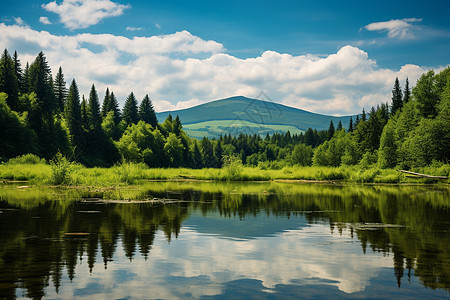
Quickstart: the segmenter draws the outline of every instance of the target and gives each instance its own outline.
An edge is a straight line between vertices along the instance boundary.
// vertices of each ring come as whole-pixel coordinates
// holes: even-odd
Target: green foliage
[[[137,124],[139,120],[137,101],[133,93],[133,92],[127,97],[123,110],[122,118],[128,125],[133,124]]]
[[[149,124],[154,128],[156,128],[158,122],[157,119],[156,114],[154,110],[153,105],[148,95],[146,95],[142,101],[140,106],[139,109],[139,119]]]
[[[55,156],[50,162],[51,167],[52,171],[51,180],[50,182],[55,185],[68,184],[70,183],[70,169],[71,165],[70,163],[64,155],[60,152],[58,152]]]
[[[391,118],[388,122],[383,131],[381,136],[380,143],[380,148],[378,152],[378,164],[380,168],[394,168],[397,164],[397,146],[395,136],[396,118]]]
[[[12,164],[33,164],[31,165],[40,164],[45,164],[46,162],[46,160],[42,158],[41,158],[34,154],[29,153],[27,154],[26,154],[9,159],[7,163],[11,165]]]
[[[224,169],[226,173],[225,175],[227,180],[229,181],[233,181],[240,180],[242,176],[242,161],[236,156],[230,155],[232,156],[226,155],[223,158],[223,169]]]
[[[298,164],[304,166],[309,166],[312,164],[313,150],[311,146],[306,146],[305,144],[301,143],[295,146],[293,151],[292,154],[291,159],[293,164]]]

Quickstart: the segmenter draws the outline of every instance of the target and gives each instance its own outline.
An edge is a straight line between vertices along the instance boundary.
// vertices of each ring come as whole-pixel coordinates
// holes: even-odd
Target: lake
[[[148,182],[141,186],[88,192],[75,189],[28,188],[6,185],[0,186],[0,298],[139,299],[318,299],[343,298],[401,299],[414,298],[435,299],[450,298],[450,189],[446,186],[405,185],[401,186],[266,183]],[[156,199],[156,201],[135,203],[134,199]],[[120,203],[101,199],[131,199]]]

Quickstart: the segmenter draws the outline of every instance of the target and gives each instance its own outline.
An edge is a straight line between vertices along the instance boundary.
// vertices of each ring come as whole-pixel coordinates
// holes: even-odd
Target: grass
[[[230,175],[227,169],[203,169],[171,168],[165,169],[149,168],[144,164],[138,164],[123,162],[110,168],[87,168],[78,164],[70,164],[69,178],[64,184],[69,185],[92,186],[115,186],[136,184],[143,180],[197,180],[230,181]],[[338,167],[318,167],[286,166],[278,170],[264,169],[243,166],[239,169],[239,173],[232,176],[231,181],[254,181],[287,180],[337,181],[360,183],[429,183],[429,181],[422,179],[408,178],[394,169],[363,168],[358,166]],[[4,180],[25,181],[35,185],[51,185],[55,183],[52,166],[42,161],[30,163],[14,162],[0,164],[0,178]],[[414,170],[423,173],[448,176],[450,172],[450,165],[440,165],[421,168]],[[440,182],[450,183],[446,180]]]

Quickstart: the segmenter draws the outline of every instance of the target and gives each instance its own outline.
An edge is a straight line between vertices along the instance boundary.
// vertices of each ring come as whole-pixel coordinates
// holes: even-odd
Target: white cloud
[[[62,23],[69,29],[79,29],[86,28],[92,25],[99,23],[102,19],[122,15],[124,10],[130,7],[129,5],[124,5],[113,2],[109,0],[63,0],[62,4],[58,4],[54,1],[46,4],[42,4],[42,8],[48,11],[53,12],[59,15]]]
[[[225,53],[226,49],[219,43],[202,39],[186,31],[165,35],[130,38],[108,34],[79,34],[68,36],[60,36],[22,26],[0,24],[0,44],[12,51],[17,50],[23,66],[27,61],[31,63],[39,51],[44,51],[55,73],[61,65],[68,83],[75,77],[82,93],[88,93],[93,82],[101,94],[108,86],[122,103],[132,90],[140,101],[148,93],[158,111],[184,108],[216,99],[239,95],[255,97],[263,91],[275,101],[287,105],[319,113],[342,115],[359,113],[362,109],[390,100],[392,87],[396,76],[403,83],[407,76],[412,86],[426,69],[415,65],[405,65],[400,70],[382,69],[363,51],[356,47],[348,46],[343,47],[336,53],[325,56],[309,55],[294,56],[266,50],[260,57],[241,59]]]
[[[127,29],[125,30],[130,31],[140,31],[144,29],[141,27],[131,27],[129,26],[125,28]]]
[[[22,18],[20,17],[14,17],[14,20],[17,25],[21,26],[25,24]]]
[[[416,18],[406,18],[404,19],[397,19],[384,22],[377,22],[369,24],[364,27],[366,30],[373,31],[388,31],[388,37],[392,39],[396,38],[401,39],[415,39],[414,31],[419,27],[410,23],[422,22],[422,19]]]
[[[53,24],[49,21],[48,17],[42,16],[39,18],[39,21],[43,24],[48,25]]]

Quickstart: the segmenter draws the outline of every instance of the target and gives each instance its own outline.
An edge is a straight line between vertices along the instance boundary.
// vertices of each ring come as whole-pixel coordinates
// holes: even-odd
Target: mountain
[[[337,117],[318,114],[272,102],[248,98],[241,96],[237,96],[210,102],[193,107],[185,109],[173,111],[168,111],[157,113],[157,118],[162,123],[170,114],[174,117],[179,116],[183,125],[183,129],[192,137],[201,138],[204,136],[213,137],[217,137],[221,134],[228,134],[237,135],[240,133],[258,134],[264,136],[268,133],[283,132],[289,130],[292,134],[304,132],[309,128],[320,130],[328,129],[331,119],[336,128],[340,120],[344,127],[348,127],[350,116],[341,117]]]

